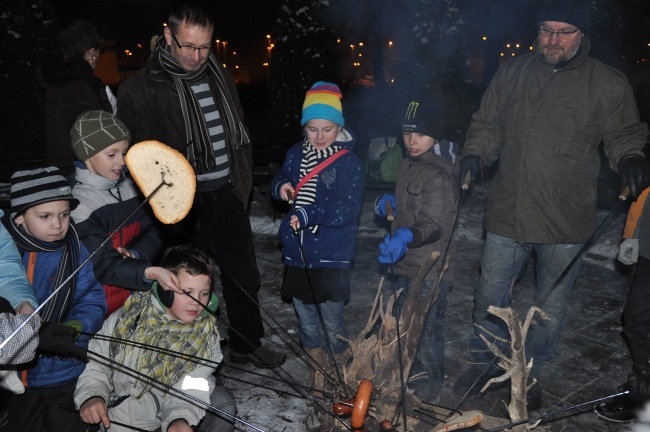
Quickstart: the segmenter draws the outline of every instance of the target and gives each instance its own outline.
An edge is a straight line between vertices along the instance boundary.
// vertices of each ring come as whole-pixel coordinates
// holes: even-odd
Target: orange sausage
[[[372,382],[364,378],[360,383],[357,392],[355,403],[351,413],[351,426],[355,429],[361,429],[365,422],[365,418],[368,410],[373,387]]]

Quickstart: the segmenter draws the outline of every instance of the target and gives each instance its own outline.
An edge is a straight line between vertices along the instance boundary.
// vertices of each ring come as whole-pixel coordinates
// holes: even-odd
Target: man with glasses
[[[264,347],[261,342],[264,332],[258,301],[260,276],[255,257],[250,224],[246,210],[252,186],[252,163],[251,140],[244,118],[236,87],[231,75],[219,64],[211,51],[214,25],[212,17],[195,5],[181,5],[170,14],[168,25],[144,68],[122,83],[118,93],[118,116],[127,126],[135,143],[145,140],[159,140],[184,154],[194,169],[197,179],[197,192],[194,205],[195,218],[189,217],[175,230],[181,242],[190,242],[212,256],[221,270],[223,291],[230,328],[229,337],[230,360],[237,363],[252,363],[259,368],[274,368],[284,363],[286,356]]]
[[[473,115],[460,162],[461,181],[470,172],[473,181],[478,180],[482,167],[500,161],[492,183],[485,216],[486,237],[481,259],[481,275],[475,294],[473,314],[474,336],[470,341],[470,349],[477,364],[460,377],[453,388],[461,396],[478,380],[473,388],[478,392],[488,379],[500,375],[495,361],[488,367],[494,357],[481,339],[481,334],[491,341],[497,336],[509,339],[505,323],[487,312],[489,306],[507,307],[511,300],[514,287],[534,251],[536,256],[535,304],[549,316],[548,320],[538,318],[530,328],[526,340],[526,354],[533,362],[528,381],[539,380],[541,368],[553,355],[566,317],[574,283],[579,275],[580,262],[569,265],[595,230],[598,176],[601,163],[598,148],[602,139],[610,165],[621,176],[621,189],[627,185],[635,199],[650,182],[650,164],[642,154],[649,128],[640,120],[632,89],[623,75],[588,56],[591,44],[587,35],[591,12],[591,0],[547,1],[540,7],[538,33],[532,52],[503,64],[483,96],[479,110]],[[543,400],[539,382],[528,390],[528,410],[538,410]],[[557,283],[566,268],[567,274]],[[510,351],[499,342],[504,352]]]

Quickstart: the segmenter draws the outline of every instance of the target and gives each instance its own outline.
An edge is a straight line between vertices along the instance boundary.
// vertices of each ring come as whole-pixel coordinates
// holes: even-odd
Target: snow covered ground
[[[631,363],[627,350],[620,335],[620,316],[632,274],[620,274],[614,270],[625,219],[624,212],[614,212],[584,256],[582,274],[576,285],[569,315],[555,359],[546,366],[542,374],[544,397],[543,410],[550,411],[615,393],[616,386],[624,381]],[[270,198],[263,186],[255,189],[250,218],[253,227],[258,264],[262,277],[260,300],[266,325],[266,343],[287,353],[288,359],[280,370],[258,370],[249,365],[235,368],[227,363],[227,348],[225,348],[226,363],[221,371],[225,385],[232,389],[237,399],[240,418],[265,431],[306,431],[302,421],[309,412],[300,391],[284,382],[308,383],[308,372],[297,344],[297,321],[291,305],[280,297],[282,270],[281,254],[275,235],[282,209],[271,205]],[[459,400],[450,389],[454,381],[468,366],[462,358],[471,332],[471,308],[473,291],[478,275],[478,262],[482,245],[482,226],[487,187],[487,182],[474,188],[464,197],[456,233],[458,241],[456,282],[446,312],[447,377],[439,403],[453,407]],[[377,246],[386,232],[387,224],[373,214],[374,198],[383,191],[367,189],[357,239],[357,258],[352,277],[352,300],[346,308],[346,317],[351,335],[356,335],[364,325],[380,280],[387,270],[376,262]],[[584,412],[546,425],[553,431],[624,431],[626,427],[605,423],[590,412],[592,406],[587,406]],[[501,401],[507,397],[506,393],[491,392],[482,397],[466,400],[460,409],[481,409],[491,416],[506,417]],[[529,266],[518,286],[513,308],[526,311],[531,299],[525,294],[534,282],[533,266]],[[600,209],[597,216],[602,220],[610,211]],[[239,425],[236,430],[247,431],[256,429]]]

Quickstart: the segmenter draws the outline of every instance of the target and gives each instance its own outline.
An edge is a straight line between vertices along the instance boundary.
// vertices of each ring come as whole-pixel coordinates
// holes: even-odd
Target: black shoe
[[[251,363],[258,368],[273,368],[281,366],[286,360],[286,355],[271,350],[262,346],[260,346],[253,352],[245,354],[239,353],[231,348],[229,356],[231,362],[241,364]]]
[[[485,384],[491,379],[499,376],[504,372],[493,366],[489,366],[488,369],[473,366],[459,377],[454,384],[453,389],[454,393],[458,396],[463,396],[467,393],[468,398],[478,395]],[[491,385],[487,391],[494,389],[496,389],[495,385]],[[497,387],[501,387],[503,383],[499,383]]]
[[[607,421],[617,423],[629,423],[634,421],[637,419],[636,410],[640,408],[640,404],[633,401],[625,395],[624,395],[607,402],[602,402],[594,407],[594,413],[599,417]]]
[[[542,406],[542,389],[538,380],[527,392],[527,397],[526,402],[528,411],[535,411],[539,410]]]

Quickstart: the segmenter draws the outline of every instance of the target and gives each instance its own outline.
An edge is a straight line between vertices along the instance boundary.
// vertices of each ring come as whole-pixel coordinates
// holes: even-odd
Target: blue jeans
[[[425,401],[434,402],[440,393],[444,381],[445,357],[444,324],[443,320],[449,294],[451,290],[451,285],[440,283],[441,292],[437,300],[430,308],[424,323],[420,342],[417,353],[412,365],[409,377],[422,373],[427,373],[426,378],[419,378],[409,384],[409,388],[413,390],[419,398]],[[401,309],[405,298],[410,288],[411,279],[401,276],[397,276],[397,288],[404,288],[396,304]],[[435,285],[435,281],[424,281],[422,288],[422,299]]]
[[[489,306],[507,307],[511,302],[513,285],[520,277],[534,250],[537,254],[535,300],[535,305],[549,315],[550,320],[543,320],[537,316],[534,323],[530,326],[526,340],[526,349],[527,361],[533,357],[533,368],[530,376],[538,376],[541,368],[554,354],[557,344],[559,334],[565,321],[574,284],[580,271],[579,259],[548,297],[543,304],[538,304],[543,298],[556,280],[582,248],[583,244],[526,244],[516,243],[513,239],[487,232],[481,259],[481,275],[479,284],[475,292],[473,315],[473,323],[482,326],[494,334],[509,340],[510,336],[505,323],[499,318],[486,312]],[[494,357],[478,335],[482,333],[492,342],[493,338],[475,327],[475,333],[469,344],[478,363],[489,363]],[[497,344],[503,349],[508,353],[509,349],[501,344]],[[521,316],[522,324],[525,317]]]
[[[329,338],[331,342],[333,350],[335,354],[340,354],[348,347],[347,343],[337,338],[337,334],[348,339],[348,334],[344,316],[344,302],[337,302],[329,301],[317,304],[307,304],[295,297],[292,297],[293,303],[299,322],[299,339],[304,349],[310,349],[323,348],[326,352],[330,352],[327,341],[324,336],[323,327],[319,318],[317,308],[319,306],[321,310]]]

